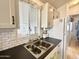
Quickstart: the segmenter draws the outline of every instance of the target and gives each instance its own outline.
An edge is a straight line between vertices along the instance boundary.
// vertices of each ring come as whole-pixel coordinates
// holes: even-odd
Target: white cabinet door
[[[0,0],[0,28],[15,28],[16,26],[16,22],[15,24],[16,20],[14,19],[16,19],[15,16],[15,12],[16,8],[15,10],[16,3],[15,0]]]
[[[56,47],[44,58],[47,59],[56,59],[57,51],[58,47]]]
[[[46,28],[51,28],[53,25],[53,8],[49,3],[45,3],[47,4],[43,5],[42,10],[42,17],[41,15],[42,18],[41,23],[41,27]]]
[[[44,4],[46,5],[43,5],[42,9],[42,13],[40,14],[42,14],[41,19],[41,27],[46,28],[48,27],[48,3]]]
[[[61,59],[61,50],[60,52],[61,46],[60,48],[61,43],[59,44],[48,54],[45,58],[46,59]]]
[[[54,9],[49,3],[48,10],[48,26],[49,28],[53,27],[53,17],[54,13],[53,15],[53,9]]]

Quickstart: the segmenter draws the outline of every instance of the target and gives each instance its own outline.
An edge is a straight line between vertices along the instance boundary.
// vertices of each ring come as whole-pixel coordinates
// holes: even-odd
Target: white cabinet
[[[46,28],[48,28],[52,26],[53,24],[53,8],[50,4],[49,6],[49,3],[47,3],[43,5],[42,10],[41,23],[41,27]]]
[[[57,47],[49,53],[45,58],[46,59],[56,59],[57,53]]]
[[[42,8],[41,12],[42,11],[41,15],[42,13],[41,20],[41,27],[46,28],[52,28],[53,26],[53,20],[59,17],[59,13],[56,8],[55,8],[51,5],[49,3],[45,3],[42,7]]]
[[[60,15],[60,14],[57,9],[53,9],[53,19],[58,19]]]
[[[46,59],[61,59],[61,49],[60,44],[52,50],[45,58]]]
[[[0,28],[16,28],[16,23],[18,18],[18,14],[16,13],[18,13],[17,9],[18,11],[18,0],[17,1],[15,0],[0,0]]]

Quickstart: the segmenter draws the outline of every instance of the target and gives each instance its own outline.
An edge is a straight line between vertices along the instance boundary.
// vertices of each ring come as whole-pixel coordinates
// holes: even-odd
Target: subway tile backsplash
[[[3,50],[13,47],[14,46],[13,42],[14,43],[13,41],[16,41],[17,34],[16,33],[16,29],[0,29],[0,51]]]
[[[25,39],[21,40],[23,39],[18,39],[17,36],[17,30],[15,29],[0,29],[0,51],[11,48],[24,43],[28,41]]]

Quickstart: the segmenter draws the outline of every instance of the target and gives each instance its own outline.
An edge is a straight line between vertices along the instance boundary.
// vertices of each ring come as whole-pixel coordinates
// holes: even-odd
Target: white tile
[[[16,37],[16,30],[14,29],[15,30],[11,29],[6,29],[8,30],[4,29],[2,30],[0,30],[0,43],[3,43],[1,44],[3,45],[0,44],[0,50],[2,50],[10,48],[15,46],[15,43],[16,39],[15,41]]]
[[[17,38],[17,34],[16,29],[4,29],[0,30],[0,51],[3,50],[11,48],[17,46],[21,44],[26,43],[29,41],[29,37],[23,38]],[[31,39],[33,37],[34,38],[36,37],[32,36],[31,35]]]

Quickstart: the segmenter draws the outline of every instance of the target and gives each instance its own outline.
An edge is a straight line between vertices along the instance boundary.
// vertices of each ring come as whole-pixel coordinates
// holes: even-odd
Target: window
[[[37,8],[36,8],[31,5],[30,8],[31,6],[30,11],[30,30],[31,28],[30,34],[35,34],[37,30],[37,21],[38,19]]]
[[[39,24],[41,24],[37,22],[40,22],[37,20],[40,20],[40,9],[31,5],[32,4],[29,4],[23,1],[20,1],[19,4],[19,19],[20,17],[19,23],[20,27],[19,25],[20,28],[18,30],[18,36],[22,37],[26,37],[28,35],[36,34],[38,31],[38,27],[40,27]],[[40,32],[40,31],[39,30],[39,32]]]
[[[19,27],[18,32],[19,35],[24,37],[25,36],[29,34],[29,10],[30,8],[28,3],[21,1],[19,3],[19,25],[20,29]]]

